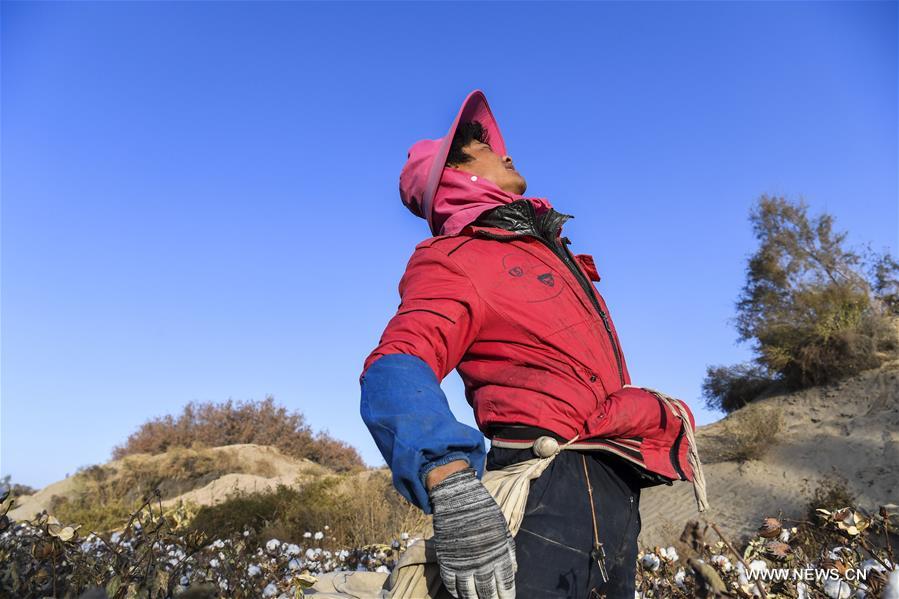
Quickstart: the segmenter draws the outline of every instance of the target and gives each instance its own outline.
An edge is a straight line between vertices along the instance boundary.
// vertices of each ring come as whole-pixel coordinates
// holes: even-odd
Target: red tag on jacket
[[[587,254],[579,254],[574,257],[576,258],[587,275],[592,281],[599,282],[601,278],[597,271],[593,257]]]

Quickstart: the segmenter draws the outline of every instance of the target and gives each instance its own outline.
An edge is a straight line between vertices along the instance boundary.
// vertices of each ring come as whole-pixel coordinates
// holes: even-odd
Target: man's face
[[[457,165],[447,165],[451,167],[489,180],[507,192],[521,195],[525,192],[527,185],[525,179],[514,167],[510,155],[500,156],[493,151],[489,145],[474,139],[469,145],[463,147],[463,151],[473,159],[468,162]]]

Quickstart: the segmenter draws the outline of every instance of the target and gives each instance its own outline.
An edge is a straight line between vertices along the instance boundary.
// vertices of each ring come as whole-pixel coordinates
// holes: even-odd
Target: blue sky
[[[833,213],[852,241],[896,250],[899,240],[897,173],[897,6],[896,2],[535,3],[2,3],[2,407],[0,473],[39,487],[108,457],[111,449],[149,418],[179,411],[189,401],[274,399],[305,414],[311,426],[353,443],[372,466],[383,463],[358,414],[358,374],[398,303],[397,284],[415,244],[428,236],[426,225],[401,206],[396,183],[408,149],[417,139],[442,137],[470,89],[484,89],[518,168],[529,181],[528,195],[548,197],[557,209],[576,216],[565,228],[576,252],[593,253],[634,381],[687,399],[702,424],[721,416],[703,409],[699,391],[706,366],[748,359],[730,323],[748,255],[755,249],[746,214],[760,194],[783,195]],[[455,373],[443,383],[458,418],[474,423]]]

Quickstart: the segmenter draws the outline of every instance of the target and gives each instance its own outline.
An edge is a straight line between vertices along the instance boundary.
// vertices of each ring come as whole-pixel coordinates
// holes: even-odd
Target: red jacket
[[[426,362],[440,381],[455,367],[460,374],[479,429],[490,439],[502,425],[522,425],[549,430],[564,439],[592,440],[601,449],[618,454],[657,478],[654,483],[693,479],[684,428],[671,407],[648,390],[631,387],[626,361],[606,303],[592,282],[601,280],[589,255],[571,255],[566,239],[557,237],[566,216],[551,210],[545,237],[536,235],[520,222],[538,227],[533,205],[524,199],[503,208],[522,218],[519,223],[505,228],[476,223],[463,228],[458,234],[433,237],[417,245],[399,285],[401,304],[385,330],[378,345],[365,361],[365,370],[382,355],[399,353],[417,356]],[[696,425],[687,407],[691,428]]]

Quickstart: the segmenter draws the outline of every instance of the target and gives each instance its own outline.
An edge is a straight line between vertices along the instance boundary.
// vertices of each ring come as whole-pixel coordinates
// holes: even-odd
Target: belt
[[[634,464],[646,468],[640,449],[643,439],[639,437],[610,439],[589,439],[577,442],[578,436],[568,440],[552,431],[538,427],[521,425],[503,425],[491,427],[490,432],[491,444],[497,447],[519,449],[533,448],[535,455],[542,457],[547,457],[562,449],[611,452],[630,461]]]

